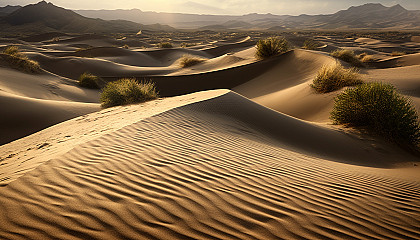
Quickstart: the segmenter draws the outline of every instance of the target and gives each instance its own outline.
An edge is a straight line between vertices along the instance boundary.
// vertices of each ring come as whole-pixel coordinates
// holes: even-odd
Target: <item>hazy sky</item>
[[[241,14],[254,13],[293,14],[291,15],[308,14],[333,13],[342,9],[346,9],[351,6],[364,4],[369,2],[380,3],[389,6],[399,4],[408,9],[416,10],[420,10],[420,0],[373,0],[369,1],[363,0],[211,0],[118,0],[70,0],[50,0],[53,4],[70,9],[128,9],[137,8],[144,11],[173,12],[209,14],[233,14],[237,15]],[[11,5],[24,5],[37,2],[40,0],[0,0],[0,6]]]

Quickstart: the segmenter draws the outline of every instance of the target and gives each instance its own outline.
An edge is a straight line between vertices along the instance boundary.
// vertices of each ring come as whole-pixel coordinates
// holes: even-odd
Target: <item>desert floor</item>
[[[322,43],[318,52],[297,48],[271,59],[260,61],[254,57],[256,40],[267,35],[257,32],[224,34],[211,32],[196,33],[124,35],[117,36],[50,34],[17,38],[0,38],[0,48],[16,44],[29,58],[39,62],[44,72],[37,74],[27,74],[14,69],[0,56],[0,207],[0,239],[420,239],[420,157],[380,138],[332,124],[329,116],[335,98],[342,90],[326,94],[316,94],[309,85],[322,65],[334,64],[337,60],[327,54],[334,49],[345,48],[372,55],[373,61],[360,71],[365,81],[391,83],[403,94],[409,97],[420,113],[420,36],[374,34],[352,35],[326,33],[309,35]],[[108,81],[129,77],[154,81],[162,97],[156,100],[140,104],[101,109],[98,90],[79,88],[77,78],[86,71],[101,77],[103,86]],[[206,59],[202,63],[188,68],[180,67],[180,58],[187,54]],[[298,48],[308,36],[303,33],[288,33],[286,37]],[[154,46],[161,41],[171,41],[175,48],[159,49]],[[399,56],[395,52],[407,53]]]

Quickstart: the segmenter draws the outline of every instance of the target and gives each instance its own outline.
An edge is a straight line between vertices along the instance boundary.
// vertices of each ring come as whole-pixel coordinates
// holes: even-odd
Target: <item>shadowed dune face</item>
[[[203,32],[184,34],[186,33],[149,33],[138,35],[123,34],[106,36],[89,34],[83,35],[60,34],[56,32],[23,38],[17,42],[20,48],[32,59],[38,61],[43,69],[64,79],[68,78],[76,80],[85,72],[89,72],[107,81],[134,77],[140,80],[151,80],[155,82],[162,97],[181,95],[204,90],[225,88],[232,89],[258,103],[277,111],[305,120],[324,123],[330,122],[329,116],[333,103],[333,99],[338,92],[322,95],[315,94],[309,86],[320,67],[325,64],[333,64],[335,60],[324,53],[339,48],[351,49],[358,54],[364,53],[372,55],[375,60],[367,65],[372,68],[384,68],[391,69],[385,79],[398,83],[399,76],[390,72],[398,72],[397,68],[410,67],[414,68],[419,65],[418,53],[392,57],[385,45],[404,51],[411,52],[419,51],[420,47],[403,33],[388,33],[380,34],[356,33],[350,37],[338,34],[323,35],[319,33],[285,33],[284,35],[292,45],[299,46],[308,38],[315,39],[323,44],[318,51],[309,51],[296,49],[275,58],[264,61],[257,61],[255,57],[255,44],[259,38],[264,38],[268,34],[255,32],[243,33],[217,33]],[[72,89],[78,93],[58,92],[50,87],[44,87],[40,94],[18,95],[53,100],[69,100],[78,102],[95,103],[98,99],[86,99],[90,91]],[[186,53],[206,60],[198,64],[187,68],[181,68],[179,62]],[[418,87],[413,81],[415,73],[409,69],[409,86],[404,88],[405,93],[411,96]],[[365,71],[366,78],[375,81],[382,81],[383,74],[375,76],[382,71]],[[155,46],[163,40],[172,42],[176,48],[168,49],[159,49]],[[8,86],[4,80],[6,92],[14,94],[15,89]],[[63,83],[59,88],[67,89],[75,82]],[[22,87],[27,85],[29,90],[33,85],[20,81]],[[7,79],[11,74],[2,74],[2,79]],[[4,43],[13,43],[12,39],[4,39]],[[180,48],[184,44],[188,43],[192,46]],[[18,79],[32,79],[32,75]],[[50,120],[48,124],[57,123],[57,120]],[[97,92],[90,96],[97,98]],[[139,44],[148,48],[138,48]],[[58,84],[53,84],[55,89]]]
[[[135,123],[78,146],[64,154],[57,156],[4,187],[0,196],[0,237],[15,239],[18,231],[24,238],[97,239],[279,239],[417,238],[418,234],[419,214],[419,179],[377,168],[370,168],[327,161],[301,152],[298,146],[290,147],[294,140],[282,131],[293,131],[296,135],[310,137],[317,131],[316,137],[330,138],[329,131],[271,111],[255,104],[234,93],[221,93],[219,97],[174,109]],[[335,141],[333,148],[343,144],[351,148],[356,140],[347,136],[343,142]],[[280,125],[280,132],[269,132],[270,128],[266,121],[272,121]],[[358,164],[357,153],[353,152],[353,164]],[[374,151],[369,153],[378,158],[382,153]],[[256,111],[260,114],[250,115],[246,113]]]

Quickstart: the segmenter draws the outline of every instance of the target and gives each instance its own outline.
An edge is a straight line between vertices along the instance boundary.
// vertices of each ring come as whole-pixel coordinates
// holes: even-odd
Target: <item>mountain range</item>
[[[222,31],[227,30],[352,30],[361,30],[365,29],[374,30],[420,30],[420,10],[408,10],[399,5],[387,7],[377,3],[370,3],[359,6],[355,6],[332,14],[320,15],[307,15],[303,14],[298,16],[266,14],[260,14],[254,13],[240,16],[228,15],[209,15],[174,13],[146,12],[138,9],[124,10],[120,9],[114,10],[69,10],[55,6],[53,4],[44,1],[26,6],[7,6],[0,9],[0,30],[13,32],[30,30],[43,32],[52,31],[75,32],[136,32],[140,30],[163,31],[172,31],[176,29],[193,29]]]
[[[23,33],[34,32],[38,33],[56,31],[75,33],[105,33],[128,32],[137,32],[141,30],[162,31],[170,31],[175,30],[171,27],[158,24],[147,25],[125,20],[110,20],[96,19],[83,16],[71,10],[65,9],[43,1],[36,4],[31,4],[23,7],[13,6],[7,6],[0,9],[0,13],[4,13],[0,18],[0,31],[12,33],[21,32]]]
[[[145,24],[157,23],[166,24],[176,28],[190,28],[213,29],[217,30],[226,29],[249,29],[264,30],[299,29],[401,29],[420,29],[420,11],[408,10],[399,5],[388,7],[376,3],[370,3],[363,5],[349,8],[333,14],[321,15],[301,15],[297,16],[265,14],[249,14],[240,16],[218,15],[207,15],[191,14],[169,13],[145,12],[138,9],[124,10],[77,10],[78,13],[84,16],[92,17],[110,20],[115,19],[121,19],[128,20]]]

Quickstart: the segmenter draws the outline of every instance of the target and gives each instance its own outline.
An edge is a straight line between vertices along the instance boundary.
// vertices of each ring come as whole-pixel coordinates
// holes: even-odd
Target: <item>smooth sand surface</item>
[[[20,157],[12,154],[2,161],[2,167],[10,166],[3,175],[4,183],[0,197],[0,236],[4,239],[34,238],[39,239],[352,239],[416,239],[419,235],[420,214],[419,175],[406,175],[405,171],[379,168],[388,165],[407,163],[414,159],[379,142],[360,139],[333,129],[307,123],[267,109],[233,92],[219,90],[154,101],[145,104],[109,109],[62,123],[72,130],[69,137],[58,135],[57,142],[43,144],[49,134],[62,128],[58,125],[10,144],[27,143],[42,144],[25,154],[32,155],[41,152],[47,157],[49,151],[56,152],[47,158],[17,162]],[[120,129],[115,128],[78,142],[88,127],[99,123],[104,127],[112,127],[115,118],[126,118]],[[141,109],[151,109],[158,114],[142,120]],[[168,104],[175,108],[161,112]],[[60,140],[71,139],[65,145]],[[63,146],[67,151],[60,151]],[[100,128],[92,131],[98,133]]]
[[[97,90],[82,89],[76,86],[75,81],[59,77],[51,74],[45,73],[33,75],[20,72],[16,70],[0,66],[0,145],[31,134],[60,122],[71,119],[78,116],[97,111],[100,109],[98,102],[99,95]]]

